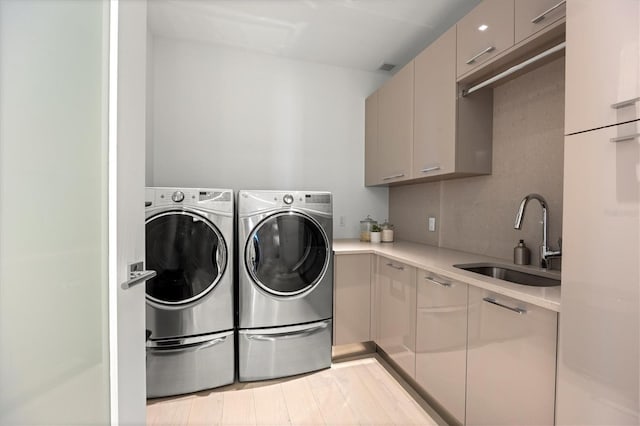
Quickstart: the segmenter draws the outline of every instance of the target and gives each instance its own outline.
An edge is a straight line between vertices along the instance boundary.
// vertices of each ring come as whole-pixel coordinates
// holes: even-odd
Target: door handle
[[[158,272],[151,270],[143,270],[144,266],[143,262],[137,262],[135,263],[129,264],[129,271],[128,275],[129,279],[120,286],[124,289],[128,289],[140,283],[145,282],[150,279],[156,276]]]

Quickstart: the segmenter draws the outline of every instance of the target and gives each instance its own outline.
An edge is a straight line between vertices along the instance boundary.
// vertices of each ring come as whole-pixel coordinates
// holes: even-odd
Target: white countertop
[[[509,297],[560,313],[560,286],[554,287],[538,287],[515,284],[453,267],[456,264],[486,262],[502,264],[519,269],[523,268],[534,271],[541,271],[541,269],[533,266],[517,266],[506,260],[448,249],[421,244],[402,241],[397,241],[393,243],[377,243],[361,242],[356,239],[339,239],[333,241],[333,250],[336,255],[361,254],[369,253],[378,255],[437,274],[441,274],[450,278]],[[546,271],[558,279],[560,279],[560,271]]]

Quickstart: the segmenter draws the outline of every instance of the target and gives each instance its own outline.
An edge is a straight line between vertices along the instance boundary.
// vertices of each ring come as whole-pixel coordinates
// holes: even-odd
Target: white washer
[[[329,192],[275,191],[240,191],[238,195],[238,258],[240,262],[238,277],[238,341],[239,381],[260,380],[294,375],[329,367],[331,363],[333,284],[332,235],[332,198]]]
[[[163,188],[146,188],[146,267],[157,271],[157,276],[146,282],[146,328],[152,332],[147,345],[147,398],[181,394],[225,385],[234,382],[235,358],[233,269],[234,213],[234,196],[232,190],[204,188]]]

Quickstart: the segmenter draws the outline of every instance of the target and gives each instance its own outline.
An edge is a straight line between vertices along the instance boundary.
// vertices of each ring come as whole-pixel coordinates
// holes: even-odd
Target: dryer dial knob
[[[289,204],[289,205],[293,203],[294,199],[294,197],[290,194],[286,194],[285,196],[284,194],[283,200],[285,204]]]
[[[171,196],[173,202],[182,202],[184,199],[184,193],[181,191],[176,191],[172,194],[172,198]]]

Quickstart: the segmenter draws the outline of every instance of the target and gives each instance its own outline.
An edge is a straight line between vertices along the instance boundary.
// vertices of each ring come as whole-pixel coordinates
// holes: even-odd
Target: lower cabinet
[[[368,254],[335,255],[334,266],[334,345],[339,345],[371,341],[370,313],[371,303],[371,261],[372,255]]]
[[[451,419],[460,424],[465,424],[465,400],[467,333],[467,284],[459,282],[419,269],[416,276],[417,294],[416,367],[415,380],[439,407],[438,411],[445,411]]]
[[[416,295],[415,268],[383,257],[377,257],[376,298],[376,315],[377,329],[376,344],[410,377],[415,378]]]
[[[554,425],[557,325],[557,313],[513,299],[470,286],[468,304],[467,390],[466,403],[466,425]]]

